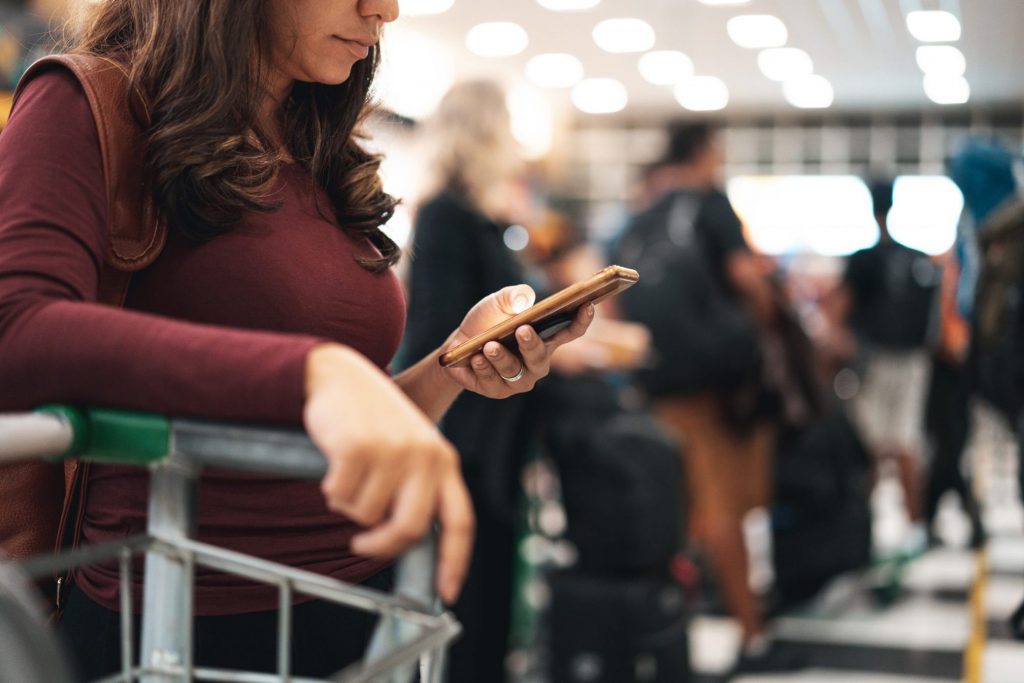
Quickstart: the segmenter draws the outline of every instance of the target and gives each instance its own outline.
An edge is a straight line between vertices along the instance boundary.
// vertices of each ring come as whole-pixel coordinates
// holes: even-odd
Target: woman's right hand
[[[393,381],[357,352],[341,345],[325,344],[313,348],[306,359],[306,401],[303,420],[308,434],[328,460],[328,471],[320,486],[329,508],[368,528],[352,538],[352,551],[365,556],[398,556],[428,533],[436,516],[441,526],[437,580],[438,595],[449,604],[456,599],[466,573],[472,544],[474,521],[471,502],[461,475],[457,453],[432,422],[406,397]]]

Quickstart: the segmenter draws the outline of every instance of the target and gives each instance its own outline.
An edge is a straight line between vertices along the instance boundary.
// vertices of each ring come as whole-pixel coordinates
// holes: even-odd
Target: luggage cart
[[[144,535],[27,560],[19,565],[29,577],[43,578],[79,565],[115,560],[119,561],[122,654],[121,671],[101,683],[205,681],[311,683],[290,674],[291,601],[296,592],[381,616],[363,660],[352,665],[327,680],[349,683],[410,683],[418,672],[423,683],[440,683],[446,647],[461,630],[456,620],[441,609],[433,589],[435,550],[433,537],[424,541],[398,561],[394,594],[388,594],[195,541],[196,490],[201,469],[206,466],[307,479],[320,479],[326,471],[326,460],[302,431],[173,419],[147,414],[54,406],[30,414],[0,415],[0,463],[31,459],[75,457],[90,461],[148,466],[151,476],[147,531]],[[279,594],[277,674],[219,670],[197,667],[192,659],[192,593],[194,569],[198,565],[277,587]],[[51,650],[11,621],[31,619],[17,573],[19,563],[0,563],[0,635],[20,632],[31,648],[7,644],[24,659],[37,649],[36,666],[48,670],[20,680],[67,681],[64,665],[52,659]],[[133,618],[131,584],[132,557],[146,555],[141,646],[138,661],[132,650]]]

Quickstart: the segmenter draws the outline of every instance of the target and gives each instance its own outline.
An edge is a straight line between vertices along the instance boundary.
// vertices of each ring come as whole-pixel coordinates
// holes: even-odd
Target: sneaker
[[[1016,640],[1024,640],[1024,601],[1017,608],[1008,620],[1012,634]]]
[[[987,545],[987,534],[980,520],[971,520],[971,533],[969,545],[971,550],[981,550]]]
[[[759,652],[751,653],[746,648],[742,649],[732,670],[726,680],[745,675],[778,672],[794,671],[806,667],[806,660],[792,649],[769,640],[766,647]]]

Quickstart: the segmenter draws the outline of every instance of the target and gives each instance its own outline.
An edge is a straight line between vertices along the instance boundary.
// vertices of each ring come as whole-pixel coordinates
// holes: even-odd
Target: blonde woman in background
[[[409,280],[409,302],[405,354],[416,359],[448,337],[451,325],[458,326],[465,304],[479,299],[478,293],[524,281],[524,268],[502,238],[507,227],[523,218],[524,193],[519,178],[523,165],[510,130],[510,118],[503,89],[493,82],[479,81],[459,84],[446,94],[433,118],[425,124],[422,136],[428,173],[416,214]],[[518,474],[532,438],[530,403],[517,396],[499,403],[465,395],[454,403],[443,424],[443,431],[461,454],[463,471],[477,514],[478,532],[467,583],[454,609],[464,628],[462,637],[451,652],[449,682],[496,683],[505,680],[504,661],[510,614],[514,544],[514,509],[518,488]]]

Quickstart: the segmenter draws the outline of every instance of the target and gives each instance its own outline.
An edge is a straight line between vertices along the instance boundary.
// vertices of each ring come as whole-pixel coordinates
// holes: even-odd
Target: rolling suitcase
[[[550,576],[552,601],[550,615],[552,658],[551,683],[689,683],[691,679],[684,594],[681,586],[666,577],[609,578],[589,576],[573,572],[563,572]]]

